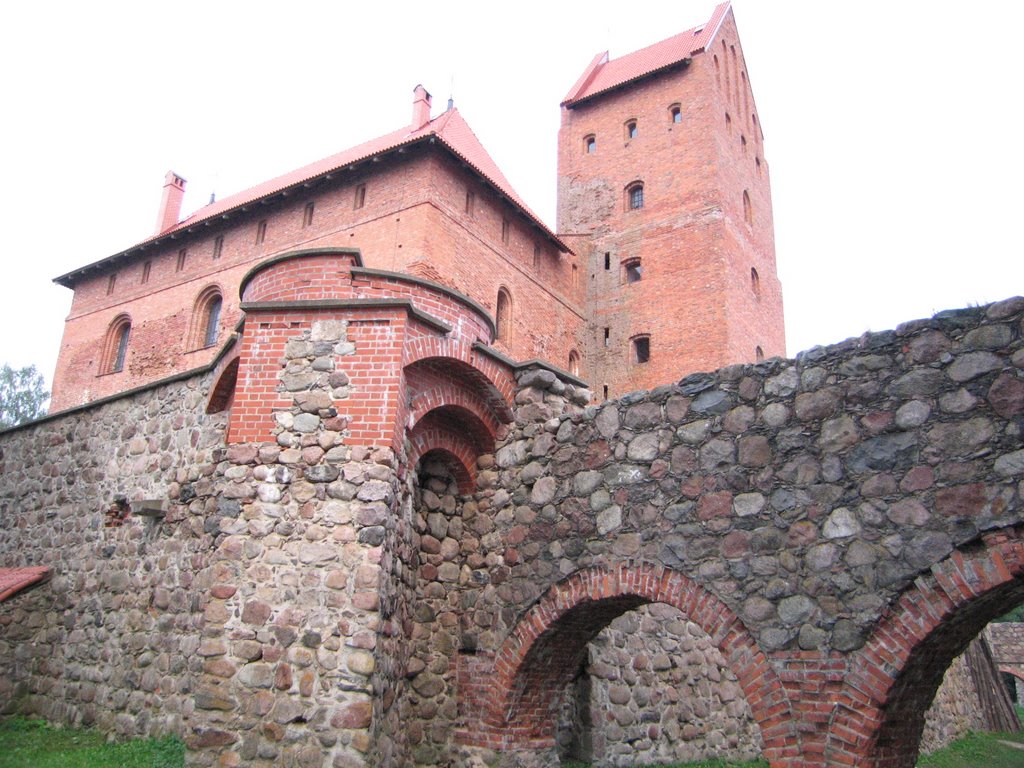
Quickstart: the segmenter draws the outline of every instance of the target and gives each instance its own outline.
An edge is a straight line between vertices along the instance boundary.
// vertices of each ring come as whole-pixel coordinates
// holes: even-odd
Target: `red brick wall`
[[[731,12],[715,38],[713,51],[695,56],[688,67],[661,74],[564,110],[559,139],[559,231],[591,237],[586,275],[588,328],[583,374],[600,397],[606,384],[612,396],[673,381],[695,370],[710,370],[729,363],[754,361],[757,346],[768,356],[784,354],[781,288],[776,277],[770,190],[760,131],[749,88],[727,87],[721,71],[716,82],[714,56],[720,57],[723,42],[731,72],[732,48],[736,48],[736,70],[742,74],[744,67]],[[633,363],[630,339],[640,334],[650,334],[651,360],[642,366]],[[625,188],[636,179],[644,182],[644,208],[628,210]],[[639,257],[644,274],[639,282],[626,283],[624,263]],[[744,221],[743,191],[747,191],[751,200],[752,223]],[[681,106],[682,123],[672,123],[669,108],[675,103]],[[624,123],[635,118],[639,136],[627,138]],[[584,137],[596,136],[596,153],[585,152]],[[758,271],[760,291],[755,294],[751,286],[751,267]]]

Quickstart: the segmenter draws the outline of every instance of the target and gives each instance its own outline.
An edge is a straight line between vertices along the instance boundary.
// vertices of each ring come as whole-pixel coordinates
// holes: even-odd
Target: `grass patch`
[[[157,739],[138,739],[117,743],[107,742],[104,735],[95,730],[53,727],[42,721],[17,717],[0,721],[0,768],[183,768],[185,751],[183,742],[174,736]]]
[[[1024,751],[999,742],[1006,741],[1024,744],[1024,733],[970,733],[964,737],[929,755],[920,758],[917,764],[918,768],[976,768],[981,765],[987,768],[1020,768],[1024,763]]]
[[[667,764],[646,764],[636,768],[768,768],[769,764],[766,760],[761,759],[744,762],[734,762],[718,759],[712,759],[703,761]],[[577,761],[573,761],[562,764],[561,768],[591,768],[591,764]]]

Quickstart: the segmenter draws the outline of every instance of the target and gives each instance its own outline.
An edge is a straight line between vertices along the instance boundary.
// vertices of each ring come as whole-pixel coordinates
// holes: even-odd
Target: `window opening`
[[[575,376],[579,376],[579,368],[580,358],[578,353],[574,350],[569,352],[568,361],[568,371]]]
[[[303,220],[302,224],[303,228],[308,227],[312,224],[314,211],[314,201],[310,201],[305,204],[303,215]]]
[[[508,218],[503,218],[502,220],[501,239],[503,244],[508,245],[510,238],[510,224]]]
[[[121,315],[112,322],[108,330],[104,345],[103,356],[100,369],[102,373],[114,373],[123,370],[125,363],[130,334],[131,322],[127,315]]]
[[[593,135],[589,135],[584,138],[584,148],[586,154],[594,154],[596,151],[596,137]]]
[[[106,290],[106,295],[111,295],[114,291],[115,286],[116,282],[116,272],[108,276],[108,282]]]
[[[670,121],[675,124],[680,124],[682,121],[681,107],[678,105],[673,105],[669,111],[670,117]]]
[[[752,225],[752,206],[750,197],[748,191],[744,189],[743,196],[743,206],[744,220],[748,225]]]
[[[360,184],[355,188],[354,199],[354,209],[360,209],[365,206],[366,188],[365,184]]]
[[[148,283],[150,276],[151,270],[151,266],[152,262],[148,260],[144,263],[142,272],[141,281],[142,284]]]
[[[475,193],[467,189],[465,197],[465,213],[471,217],[474,215],[475,201]]]
[[[176,266],[176,271],[179,272],[183,270],[185,266],[187,257],[187,249],[183,248],[178,251]]]
[[[644,204],[644,189],[643,184],[638,182],[630,186],[627,190],[627,199],[628,209],[633,210],[643,208]]]
[[[758,363],[764,360],[764,354],[763,350],[761,346],[756,346],[755,351],[755,358]]]
[[[607,401],[609,398],[609,387],[607,384],[603,385],[603,400]]]
[[[573,288],[578,288],[579,284],[578,269],[577,265],[573,264],[571,268],[571,272],[572,284]]]
[[[501,288],[498,292],[496,306],[496,338],[503,341],[508,344],[510,340],[511,330],[511,298],[509,293],[505,288]]]
[[[116,355],[111,372],[118,372],[122,370],[124,366],[128,344],[130,333],[130,324],[125,324],[121,329],[119,334]]]
[[[267,220],[265,219],[258,222],[256,236],[256,245],[262,244],[265,240],[267,228]]]
[[[533,259],[533,263],[534,269],[540,269],[541,261],[541,249],[539,244],[535,244],[534,247]]]
[[[642,278],[642,268],[640,259],[636,258],[629,261],[625,262],[624,266],[625,272],[625,281],[629,284],[639,282]]]
[[[603,332],[604,347],[608,347],[610,343],[610,327],[604,327]]]
[[[759,297],[760,295],[760,288],[759,275],[756,268],[752,267],[750,271],[751,287],[755,295]]]
[[[604,270],[610,270],[611,262],[611,256],[610,252],[605,252],[604,257]]]
[[[634,363],[639,364],[644,364],[648,362],[650,358],[650,338],[647,336],[640,336],[633,339],[633,353]]]
[[[209,301],[206,314],[206,324],[204,336],[204,346],[207,347],[213,346],[216,342],[219,328],[219,321],[222,305],[222,299],[218,294]]]
[[[638,125],[636,120],[629,120],[625,125],[626,132],[626,136],[627,140],[635,139],[638,135]]]
[[[222,255],[224,239],[223,235],[215,237],[213,248],[213,259],[219,259]]]

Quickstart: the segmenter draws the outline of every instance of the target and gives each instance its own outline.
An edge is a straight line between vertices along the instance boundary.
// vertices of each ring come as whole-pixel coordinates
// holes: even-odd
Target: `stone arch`
[[[468,680],[466,695],[477,700],[464,703],[468,715],[475,709],[483,719],[467,741],[505,749],[546,749],[554,745],[554,710],[559,694],[577,668],[588,643],[616,616],[648,603],[661,602],[676,607],[708,634],[735,674],[762,734],[768,760],[782,757],[782,744],[796,742],[790,703],[777,673],[737,615],[714,595],[679,572],[648,563],[625,563],[614,566],[587,568],[574,573],[549,588],[532,607],[523,613],[497,654],[485,684]]]
[[[826,763],[869,765],[879,768],[908,768],[916,762],[926,711],[950,663],[989,622],[1006,612],[1008,606],[1024,603],[1024,526],[992,531],[958,548],[911,583],[877,624],[866,644],[850,658],[843,688],[832,709],[825,751]]]

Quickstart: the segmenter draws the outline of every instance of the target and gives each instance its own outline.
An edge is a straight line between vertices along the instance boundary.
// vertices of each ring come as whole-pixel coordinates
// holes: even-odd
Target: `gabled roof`
[[[89,270],[109,265],[146,245],[155,244],[170,236],[189,232],[198,225],[226,216],[237,210],[295,187],[401,148],[424,142],[437,142],[464,162],[522,212],[547,237],[565,251],[571,251],[540,219],[517,194],[457,109],[453,108],[434,118],[417,130],[401,129],[302,167],[200,208],[173,227],[112,256],[55,278],[54,282],[71,288]]]
[[[730,7],[730,2],[724,2],[716,7],[707,23],[657,43],[616,59],[609,59],[607,52],[597,55],[577,81],[562,102],[562,106],[571,107],[578,103],[677,64],[705,50],[717,32]]]
[[[41,566],[34,567],[10,568],[0,568],[0,602],[31,585],[44,580],[50,576],[50,568]]]

